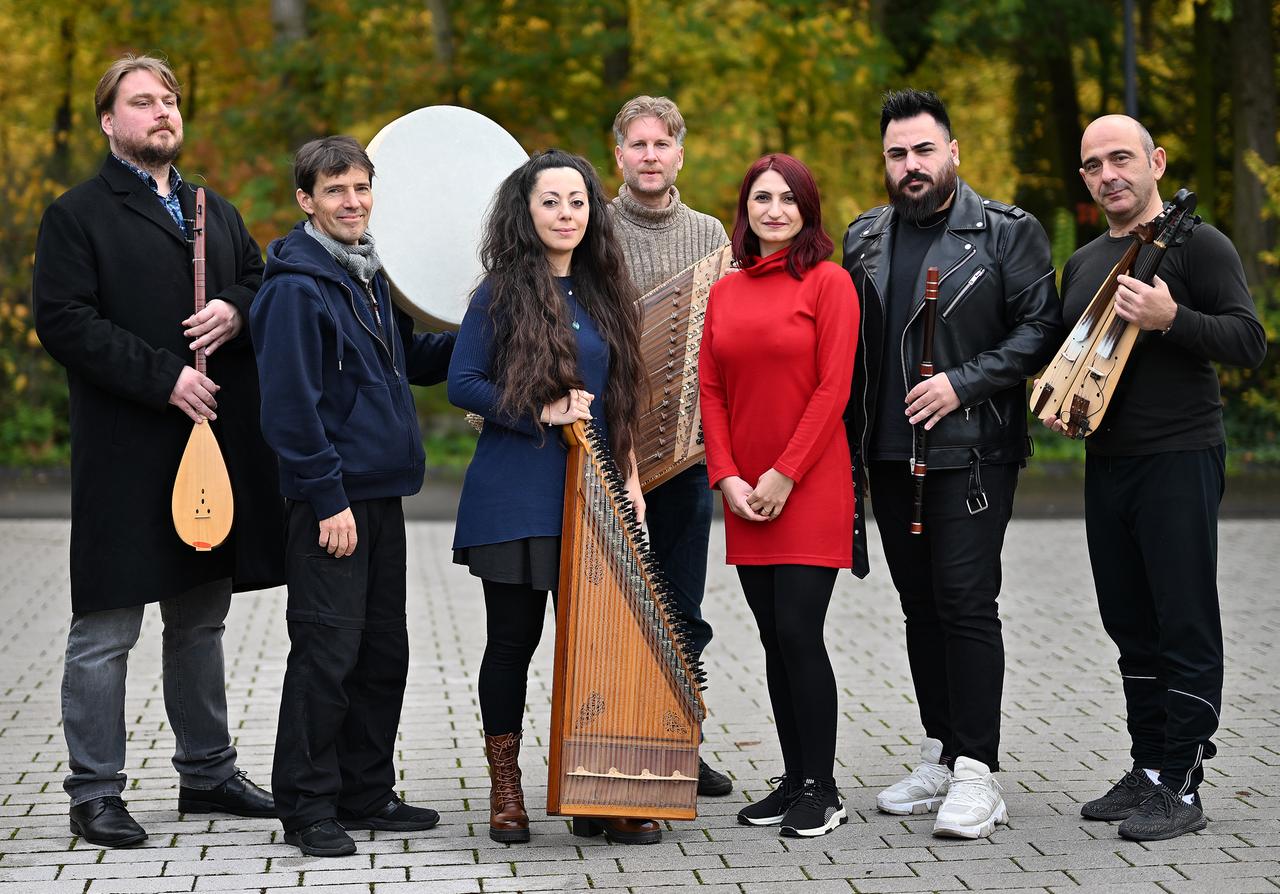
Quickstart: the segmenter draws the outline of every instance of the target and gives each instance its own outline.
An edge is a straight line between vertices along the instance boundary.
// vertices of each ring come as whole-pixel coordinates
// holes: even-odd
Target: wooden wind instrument
[[[925,289],[923,307],[923,338],[921,360],[918,370],[921,382],[934,375],[933,348],[939,285],[939,268],[931,265],[926,272]],[[923,422],[913,425],[914,444],[913,451],[912,476],[914,481],[913,512],[909,530],[911,534],[922,534],[924,530],[923,521],[923,506],[925,482],[927,471],[927,431]]]
[[[233,493],[227,469],[209,420],[194,423],[180,463],[173,487],[171,509],[175,529],[181,540],[198,551],[208,551],[224,542],[231,529],[234,513]],[[197,188],[196,195],[193,266],[195,312],[199,313],[206,305],[205,256],[206,252],[206,197],[204,188]],[[195,368],[202,376],[206,374],[207,362],[205,349],[195,351]]]
[[[1107,277],[1033,391],[1031,398],[1031,411],[1044,422],[1055,416],[1062,422],[1068,436],[1081,439],[1097,430],[1110,404],[1139,334],[1139,327],[1116,314],[1114,300],[1120,274],[1130,275],[1147,284],[1151,284],[1167,249],[1184,241],[1201,220],[1193,214],[1196,204],[1195,193],[1182,188],[1156,218],[1135,228],[1131,233],[1133,241]],[[1139,254],[1144,244],[1152,244],[1153,250]]]

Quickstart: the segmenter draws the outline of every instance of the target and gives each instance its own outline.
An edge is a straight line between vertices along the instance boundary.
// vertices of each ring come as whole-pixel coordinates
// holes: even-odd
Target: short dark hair
[[[902,90],[885,92],[880,121],[882,139],[890,122],[912,118],[923,113],[930,114],[942,128],[950,140],[952,138],[951,123],[945,105],[933,91],[923,91],[912,88],[907,88]]]
[[[823,229],[818,186],[810,170],[801,161],[787,154],[773,153],[760,158],[748,169],[741,186],[734,228],[731,240],[734,260],[741,266],[745,266],[749,257],[759,255],[761,249],[758,236],[750,229],[747,207],[753,184],[765,171],[774,170],[781,176],[795,197],[796,207],[803,221],[801,229],[793,241],[786,265],[788,273],[797,280],[802,279],[804,274],[831,255],[835,245]]]
[[[304,144],[295,154],[294,169],[295,184],[304,194],[311,195],[319,175],[336,176],[353,167],[363,169],[372,181],[374,174],[374,165],[360,143],[351,136],[340,135],[320,138]]]

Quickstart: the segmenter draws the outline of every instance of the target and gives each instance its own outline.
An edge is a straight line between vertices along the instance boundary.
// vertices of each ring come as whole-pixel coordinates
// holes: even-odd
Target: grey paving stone
[[[1226,522],[1222,531],[1220,590],[1228,665],[1218,757],[1207,765],[1203,796],[1211,823],[1205,833],[1145,846],[1118,839],[1113,824],[1087,823],[1078,814],[1080,802],[1101,792],[1130,766],[1114,652],[1097,619],[1080,521],[1014,522],[1007,537],[1001,609],[1007,649],[1001,775],[1012,820],[985,842],[933,839],[931,817],[894,818],[875,810],[875,794],[915,765],[921,735],[902,640],[901,616],[873,535],[873,575],[863,582],[840,576],[826,634],[841,691],[836,770],[851,822],[825,838],[799,842],[735,823],[737,809],[766,793],[781,765],[752,621],[715,531],[705,609],[717,633],[706,655],[711,682],[704,756],[738,783],[729,797],[704,801],[698,821],[665,824],[664,843],[647,849],[570,837],[566,819],[545,816],[551,637],[547,633],[532,665],[522,758],[534,838],[528,845],[504,846],[487,839],[487,777],[474,682],[484,639],[479,585],[450,561],[448,523],[409,526],[411,665],[397,756],[401,796],[442,811],[442,826],[426,834],[357,833],[358,854],[334,860],[307,858],[284,844],[276,821],[177,814],[172,737],[164,710],[159,669],[159,618],[151,609],[129,664],[127,801],[152,836],[142,848],[114,851],[91,847],[69,836],[62,782],[67,763],[57,713],[67,615],[65,522],[0,522],[0,617],[0,786],[0,893],[133,890],[282,891],[300,884],[309,891],[454,894],[531,890],[724,894],[1000,890],[1146,892],[1279,890],[1280,812],[1280,610],[1269,595],[1280,572],[1280,522]],[[236,597],[225,635],[229,715],[242,766],[259,782],[269,781],[281,676],[287,651],[281,590]],[[1040,555],[1049,541],[1063,566],[1084,569],[1082,577],[1045,576]]]
[[[169,877],[153,878],[103,878],[91,880],[85,894],[161,894],[161,892],[183,892],[192,891],[196,880],[194,876],[185,876]]]

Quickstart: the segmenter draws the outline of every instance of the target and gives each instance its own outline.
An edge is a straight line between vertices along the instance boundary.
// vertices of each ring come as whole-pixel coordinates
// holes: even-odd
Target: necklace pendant
[[[574,320],[572,323],[572,328],[575,330],[580,330],[580,325],[578,321]]]

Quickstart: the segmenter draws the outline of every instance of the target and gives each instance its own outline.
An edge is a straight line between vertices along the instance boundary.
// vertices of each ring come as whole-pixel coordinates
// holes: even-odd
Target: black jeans
[[[669,582],[679,611],[691,628],[690,636],[694,658],[700,656],[713,635],[711,626],[702,617],[701,606],[704,594],[714,496],[708,485],[706,465],[698,463],[646,494],[646,516],[650,545],[660,568]]]
[[[792,780],[812,779],[833,782],[838,707],[836,685],[823,636],[825,619],[836,577],[837,569],[800,565],[738,566],[736,568],[749,606],[755,616],[765,654],[766,679],[787,776]]]
[[[983,762],[992,772],[998,770],[1000,711],[1004,671],[1004,652],[997,602],[1001,585],[1001,550],[1011,513],[1018,472],[1017,464],[981,466],[980,477],[988,508],[971,515],[968,502],[971,469],[929,470],[926,477],[923,518],[924,534],[909,534],[914,485],[907,461],[869,463],[869,475],[874,513],[891,575],[904,611],[908,656],[925,735],[942,741],[944,758],[951,764],[960,755]]]
[[[1210,738],[1219,725],[1224,657],[1216,577],[1218,511],[1225,485],[1225,449],[1221,446],[1208,449],[1132,457],[1086,457],[1086,520],[1089,551],[1102,621],[1108,634],[1117,645],[1135,766],[1160,771],[1161,782],[1183,794],[1195,791],[1203,777],[1202,761],[1217,754]]]
[[[478,693],[484,731],[487,735],[502,735],[520,731],[526,702],[528,670],[531,659],[540,641],[546,609],[547,591],[534,589],[527,585],[482,580],[486,610],[487,641],[479,672]]]
[[[288,589],[287,622],[291,645],[282,692],[272,782],[278,813],[286,830],[295,830],[334,816],[364,816],[383,806],[393,795],[396,778],[393,757],[409,662],[406,622],[406,546],[403,513],[399,497],[353,502],[358,542],[353,554],[338,560],[318,545],[318,521],[308,503],[290,501],[287,510],[286,569]]]

